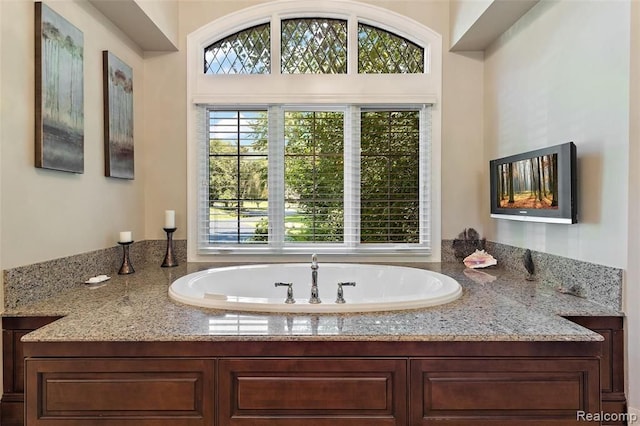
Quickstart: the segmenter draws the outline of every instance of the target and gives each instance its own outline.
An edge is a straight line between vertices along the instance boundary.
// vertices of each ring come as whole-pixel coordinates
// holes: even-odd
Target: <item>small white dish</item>
[[[110,277],[106,275],[97,275],[99,276],[92,277],[85,281],[85,284],[95,284],[100,283],[106,281],[110,279]]]

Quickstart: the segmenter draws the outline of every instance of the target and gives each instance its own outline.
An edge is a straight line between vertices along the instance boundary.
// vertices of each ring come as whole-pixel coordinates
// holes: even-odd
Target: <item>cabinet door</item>
[[[410,390],[410,413],[412,425],[537,425],[546,424],[579,425],[578,412],[600,413],[599,362],[598,358],[590,359],[552,358],[431,358],[411,360]]]
[[[214,359],[137,359],[97,358],[32,359],[28,358],[26,362],[26,388],[25,399],[28,426],[50,425],[55,426],[85,426],[89,424],[128,426],[173,426],[212,425],[214,416]]]
[[[601,378],[602,402],[602,409],[604,413],[625,413],[627,410],[626,398],[624,392],[624,342],[623,317],[566,317],[570,320],[602,335],[604,339],[602,347]],[[610,421],[602,423],[604,425],[624,425],[625,421]]]
[[[2,322],[2,340],[3,395],[0,404],[0,423],[4,426],[24,426],[24,353],[21,338],[26,334],[56,320],[61,317],[3,317]]]
[[[406,397],[406,360],[402,359],[284,358],[266,358],[262,359],[220,359],[218,388],[219,402],[219,426],[330,426],[347,425],[352,426],[405,425],[407,408]]]

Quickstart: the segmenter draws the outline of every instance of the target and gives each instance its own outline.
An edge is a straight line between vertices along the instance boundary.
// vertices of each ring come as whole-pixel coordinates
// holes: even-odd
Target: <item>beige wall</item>
[[[540,2],[487,50],[485,61],[485,160],[570,141],[578,145],[579,225],[538,224],[486,218],[489,240],[595,263],[626,268],[629,126],[629,2]],[[488,212],[488,183],[484,186],[483,211]]]
[[[84,32],[85,174],[73,174],[34,168],[34,6],[31,0],[2,1],[1,38],[12,43],[3,43],[1,51],[1,101],[3,123],[0,140],[2,152],[1,165],[1,245],[3,269],[103,248],[115,245],[120,230],[132,230],[135,239],[144,239],[144,210],[142,161],[144,157],[144,89],[143,58],[141,52],[126,37],[89,3],[81,0],[47,2],[49,6]],[[103,135],[102,50],[109,50],[133,68],[134,76],[134,92],[136,179],[132,181],[104,178]]]
[[[265,2],[255,1],[189,1],[179,3],[180,26],[179,31],[180,51],[168,54],[158,53],[147,54],[145,58],[145,76],[146,112],[145,135],[147,143],[145,177],[146,234],[148,238],[162,238],[162,211],[172,207],[177,213],[177,238],[186,238],[186,53],[186,36],[211,21],[241,9]],[[453,238],[463,229],[470,226],[481,229],[483,213],[477,209],[481,195],[482,154],[482,54],[456,54],[445,52],[443,61],[442,138],[442,203],[442,238]],[[366,2],[411,17],[443,35],[443,46],[449,46],[449,9],[446,1],[421,1],[367,1]]]
[[[442,239],[453,239],[466,228],[473,228],[484,234],[484,223],[487,212],[481,208],[487,182],[485,178],[486,165],[483,159],[483,146],[482,142],[483,126],[483,75],[484,71],[483,52],[460,52],[456,53],[445,53],[443,76],[443,110],[442,161]]]

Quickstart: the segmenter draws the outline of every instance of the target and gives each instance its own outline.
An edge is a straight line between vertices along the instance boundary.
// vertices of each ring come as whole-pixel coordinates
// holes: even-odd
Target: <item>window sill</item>
[[[317,254],[323,262],[389,262],[393,263],[402,262],[440,262],[439,256],[434,256],[431,249],[427,247],[397,248],[382,247],[374,249],[370,248],[361,250],[345,248],[307,247],[297,248],[284,248],[276,251],[272,248],[241,248],[235,247],[227,249],[213,248],[199,248],[198,253],[189,255],[189,262],[253,262],[270,263],[293,262],[304,262],[309,260],[312,254]]]

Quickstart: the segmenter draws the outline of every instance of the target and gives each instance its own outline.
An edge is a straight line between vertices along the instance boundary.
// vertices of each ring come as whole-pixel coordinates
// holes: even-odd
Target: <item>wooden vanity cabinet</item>
[[[239,426],[313,426],[403,426],[407,424],[407,360],[400,358],[383,359],[369,358],[360,359],[340,358],[224,358],[218,362],[218,416],[220,425]]]
[[[600,409],[600,394],[598,386],[591,382],[599,375],[599,359],[594,359],[542,357],[537,358],[468,358],[437,358],[411,359],[411,425],[417,426],[438,425],[476,426],[509,424],[521,426],[556,425],[580,425],[575,416],[578,410],[588,413],[598,413]]]
[[[150,426],[184,426],[201,425],[224,426],[397,426],[447,425],[502,426],[576,425],[576,410],[600,412],[600,342],[491,342],[331,341],[304,341],[118,342],[30,342],[25,344],[25,388],[28,426],[83,426],[87,425]]]
[[[24,379],[23,346],[20,340],[24,335],[56,320],[61,317],[2,317],[2,342],[3,394],[0,403],[0,424],[4,426],[22,426],[24,422]]]
[[[627,407],[624,399],[622,317],[571,317],[573,321],[598,331],[606,342],[519,342],[297,341],[107,342],[20,342],[20,337],[38,323],[35,318],[3,319],[5,395],[2,400],[2,426],[22,425],[22,390],[25,389],[29,426],[117,425],[154,426],[210,425],[215,426],[291,426],[295,425],[318,426],[472,425],[477,426],[576,425],[576,411],[597,412],[622,412]],[[41,326],[54,319],[40,319]]]
[[[566,318],[582,326],[590,329],[602,335],[604,339],[602,354],[601,371],[602,411],[606,413],[626,413],[627,407],[624,391],[624,342],[623,317],[612,317],[608,316],[596,317],[591,316],[587,317],[571,316]],[[625,425],[624,421],[616,422],[603,423],[603,425]]]
[[[26,425],[85,426],[89,424],[120,426],[211,426],[214,415],[214,369],[215,359],[182,358],[44,358],[26,360],[27,378],[26,406],[38,408],[26,413]],[[29,393],[29,388],[37,391]]]

